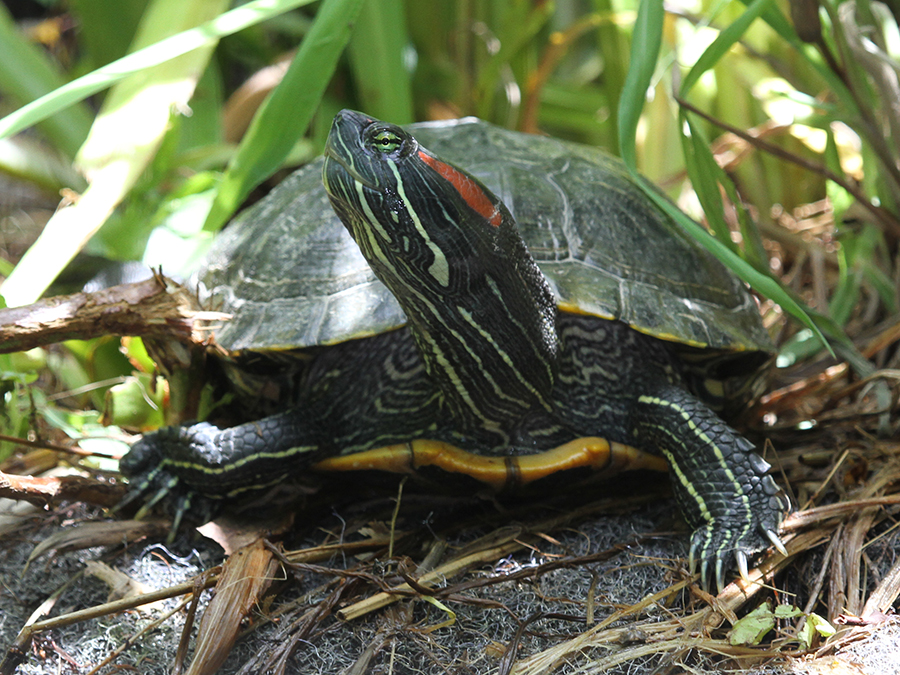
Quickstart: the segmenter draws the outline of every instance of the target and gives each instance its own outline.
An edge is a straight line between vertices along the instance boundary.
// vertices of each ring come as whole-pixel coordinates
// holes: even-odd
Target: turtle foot
[[[195,469],[205,463],[211,454],[215,453],[217,435],[221,432],[217,427],[205,422],[191,425],[167,427],[148,435],[133,445],[129,452],[120,462],[120,470],[129,480],[129,490],[114,510],[119,513],[131,506],[139,506],[134,518],[142,519],[158,504],[162,503],[173,519],[170,540],[186,515],[193,522],[205,522],[214,516],[218,508],[217,502],[199,494],[182,476],[186,469]]]
[[[768,475],[760,480],[762,491],[766,494],[766,498],[749,510],[733,510],[707,521],[702,527],[696,529],[692,535],[689,556],[690,572],[695,573],[699,562],[701,586],[707,590],[715,589],[720,593],[725,586],[726,573],[734,567],[745,582],[749,582],[749,561],[750,557],[772,546],[783,555],[787,555],[787,551],[777,532],[785,514],[790,507],[786,496]],[[753,519],[749,522],[745,517],[749,512]]]

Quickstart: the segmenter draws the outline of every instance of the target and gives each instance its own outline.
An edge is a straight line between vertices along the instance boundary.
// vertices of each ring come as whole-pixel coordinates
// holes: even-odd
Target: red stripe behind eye
[[[499,227],[502,221],[502,214],[499,209],[479,185],[470,178],[451,166],[419,150],[418,157],[436,171],[452,185],[471,208],[484,217],[493,227]]]

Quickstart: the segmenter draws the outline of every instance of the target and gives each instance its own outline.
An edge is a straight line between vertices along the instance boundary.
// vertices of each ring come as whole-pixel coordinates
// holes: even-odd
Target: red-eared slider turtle
[[[776,533],[789,504],[749,442],[724,423],[711,407],[746,399],[772,350],[752,298],[737,279],[693,243],[636,188],[618,162],[589,147],[500,129],[476,120],[415,127],[414,133],[346,110],[335,117],[323,161],[301,170],[230,228],[200,285],[209,298],[236,317],[215,336],[237,359],[308,347],[295,405],[286,412],[224,430],[206,423],[163,429],[137,443],[121,464],[132,483],[131,498],[153,503],[171,492],[179,512],[186,512],[194,495],[221,500],[259,491],[299,471],[371,468],[397,472],[426,468],[464,475],[503,489],[618,463],[649,467],[667,460],[677,498],[692,529],[691,558],[701,560],[704,582],[713,563],[718,586],[733,559],[745,575],[748,555],[778,541]],[[326,206],[328,197],[345,228]]]

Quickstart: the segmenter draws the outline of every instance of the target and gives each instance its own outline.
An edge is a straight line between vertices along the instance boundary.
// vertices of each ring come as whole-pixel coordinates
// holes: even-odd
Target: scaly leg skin
[[[717,589],[724,588],[725,571],[730,567],[732,556],[743,578],[747,578],[747,558],[771,544],[784,554],[784,547],[776,533],[790,505],[788,498],[767,473],[770,467],[755,451],[753,444],[732,429],[704,404],[684,390],[674,386],[662,386],[657,391],[638,397],[633,413],[633,434],[656,445],[669,461],[675,495],[693,532],[690,547],[690,565],[693,570],[698,559],[701,566],[701,584],[711,588],[710,574],[714,572]]]

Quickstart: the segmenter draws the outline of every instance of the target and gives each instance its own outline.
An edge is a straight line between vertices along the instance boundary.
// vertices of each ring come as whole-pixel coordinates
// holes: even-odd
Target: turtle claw
[[[732,567],[726,555],[720,555],[715,557],[703,558],[700,562],[699,582],[701,587],[708,592],[715,590],[717,594],[722,592],[726,585],[726,572]],[[741,577],[745,582],[749,582],[748,555],[742,550],[734,550],[734,559]],[[690,568],[692,575],[696,570],[696,561],[692,551],[689,561]]]
[[[722,550],[714,556],[707,555],[712,543],[716,541],[715,531],[712,527],[708,526],[694,532],[689,552],[689,568],[692,574],[696,572],[698,558],[700,563],[700,584],[703,590],[712,591],[714,581],[718,593],[725,587],[725,574],[728,568],[727,557]]]
[[[192,493],[187,493],[179,496],[177,502],[167,538],[167,544],[171,544],[174,540],[180,527],[184,517],[190,510],[192,499]]]
[[[708,574],[709,560],[703,560],[700,567],[700,584],[704,589],[708,589],[707,581],[709,578]]]
[[[173,491],[179,482],[177,477],[173,476],[158,489],[150,498],[145,501],[135,515],[135,520],[142,520],[150,512],[153,507]]]
[[[748,555],[741,549],[735,551],[735,558],[741,579],[746,583],[750,583],[748,567]]]
[[[721,593],[725,586],[725,573],[727,568],[723,558],[719,557],[714,559],[714,566],[713,559],[703,559],[700,566],[700,584],[703,589],[710,592],[713,588],[712,583],[713,579],[712,576],[714,571],[716,594]],[[710,568],[712,564],[713,569]]]
[[[725,566],[722,558],[716,558],[716,583],[717,593],[721,593],[725,586]]]
[[[708,562],[708,558],[702,554],[706,550],[707,544],[713,536],[712,528],[706,527],[701,530],[695,531],[691,539],[688,564],[691,574],[696,573],[698,560],[701,562],[701,580],[705,585]]]
[[[786,556],[787,552],[783,542],[773,529],[759,527],[758,532],[766,538],[761,537],[755,542],[748,538],[731,539],[713,527],[707,526],[696,531],[692,538],[688,561],[690,572],[695,574],[699,562],[700,572],[700,584],[703,589],[711,592],[714,580],[717,592],[721,593],[725,585],[725,578],[729,568],[736,567],[740,578],[746,583],[752,583],[749,573],[749,563],[750,555],[766,548],[764,541],[768,542],[780,553]]]
[[[688,559],[689,570],[692,574],[696,572],[699,565],[701,587],[711,593],[714,587],[720,593],[725,586],[728,570],[735,568],[741,579],[746,583],[750,583],[749,566],[750,555],[763,550],[770,544],[783,555],[787,555],[786,548],[774,528],[762,526],[738,536],[734,535],[734,531],[716,520],[697,529],[692,536]]]
[[[782,555],[786,557],[788,556],[788,552],[783,542],[776,532],[770,529],[766,529],[764,533],[775,549]]]

